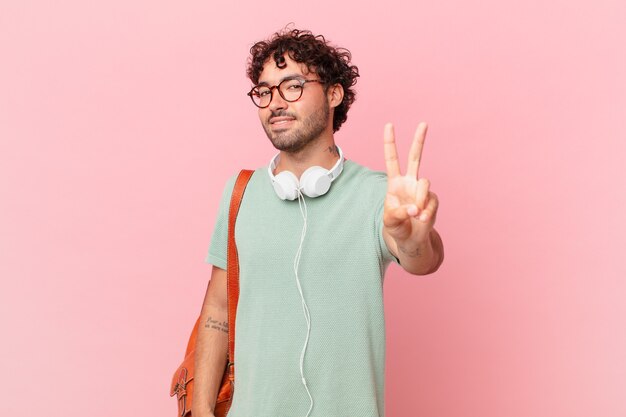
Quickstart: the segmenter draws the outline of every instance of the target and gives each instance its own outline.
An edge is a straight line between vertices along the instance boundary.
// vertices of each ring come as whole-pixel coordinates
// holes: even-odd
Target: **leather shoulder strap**
[[[228,323],[229,329],[228,338],[229,352],[228,350],[229,366],[229,377],[234,382],[234,346],[236,313],[239,294],[239,265],[238,256],[235,239],[235,224],[241,202],[248,182],[254,171],[250,170],[241,170],[236,180],[232,194],[230,204],[228,226],[227,270],[228,315]]]

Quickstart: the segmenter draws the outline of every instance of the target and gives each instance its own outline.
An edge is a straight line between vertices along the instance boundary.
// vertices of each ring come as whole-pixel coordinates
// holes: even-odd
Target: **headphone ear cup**
[[[274,189],[276,193],[281,200],[295,200],[298,194],[297,191],[299,187],[299,182],[296,176],[292,172],[288,171],[282,171],[274,177],[273,184]]]
[[[328,175],[329,171],[323,167],[317,166],[313,166],[304,171],[300,179],[300,185],[301,185],[303,194],[313,198],[323,195],[328,192],[331,185],[331,181]]]

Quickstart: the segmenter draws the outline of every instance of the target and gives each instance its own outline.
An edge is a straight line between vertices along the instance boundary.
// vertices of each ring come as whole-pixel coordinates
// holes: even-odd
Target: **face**
[[[322,84],[317,82],[309,82],[304,85],[301,98],[294,102],[288,102],[283,99],[275,88],[269,107],[259,109],[259,118],[268,137],[276,149],[288,152],[297,152],[318,138],[325,132],[332,134],[332,122],[330,118],[330,105]],[[278,85],[283,79],[296,76],[305,79],[319,79],[316,73],[307,71],[306,66],[295,62],[285,55],[286,65],[283,69],[277,67],[272,57],[267,61],[262,72],[259,77],[259,84],[265,83],[270,86]]]

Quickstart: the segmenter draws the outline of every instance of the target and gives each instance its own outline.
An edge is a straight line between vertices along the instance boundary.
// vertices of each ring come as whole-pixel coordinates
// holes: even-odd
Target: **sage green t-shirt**
[[[305,197],[308,211],[307,228],[298,272],[303,294],[310,312],[311,330],[303,367],[305,377],[314,402],[310,417],[384,417],[385,333],[383,298],[383,275],[389,263],[398,261],[388,250],[382,236],[382,215],[387,183],[386,173],[374,171],[348,160],[341,175],[333,182],[328,193],[316,198]],[[298,201],[281,201],[274,192],[266,167],[256,170],[247,186],[236,224],[235,237],[240,261],[240,293],[235,326],[235,387],[233,401],[228,417],[305,417],[311,402],[300,376],[300,356],[306,338],[307,326],[294,272],[294,259],[300,243],[303,221]],[[225,187],[206,262],[226,270],[228,209],[236,175],[229,179]]]

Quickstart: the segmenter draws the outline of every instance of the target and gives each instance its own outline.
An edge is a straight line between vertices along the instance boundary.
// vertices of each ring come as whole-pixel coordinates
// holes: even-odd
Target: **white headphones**
[[[271,159],[268,169],[268,173],[275,191],[279,198],[283,200],[298,200],[300,209],[304,222],[299,246],[294,261],[294,272],[302,303],[303,311],[307,326],[307,334],[300,358],[300,371],[303,384],[311,401],[309,410],[306,416],[309,416],[313,407],[313,399],[307,385],[304,375],[304,359],[310,335],[311,323],[310,313],[303,294],[298,273],[303,244],[307,228],[307,209],[304,195],[313,198],[326,194],[330,188],[331,184],[343,171],[344,159],[341,149],[337,146],[339,158],[333,167],[329,170],[319,166],[308,167],[302,174],[299,180],[291,171],[283,171],[274,177],[273,172],[276,167],[280,152]]]
[[[299,180],[291,171],[283,171],[274,176],[273,172],[276,167],[280,152],[273,157],[268,168],[268,172],[274,189],[279,198],[283,200],[294,200],[298,198],[298,189],[303,194],[309,197],[314,198],[323,195],[328,192],[332,182],[340,175],[343,169],[344,160],[342,150],[337,146],[339,154],[339,158],[333,167],[329,170],[319,166],[311,166],[303,172]]]

